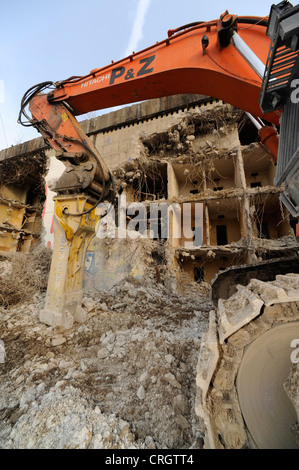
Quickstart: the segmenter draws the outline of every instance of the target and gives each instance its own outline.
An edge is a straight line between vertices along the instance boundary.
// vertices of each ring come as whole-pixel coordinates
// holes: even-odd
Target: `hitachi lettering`
[[[83,88],[90,85],[94,84],[99,83],[110,78],[110,73],[106,73],[108,74],[103,75],[85,82],[81,84],[81,88]]]
[[[110,85],[114,84],[116,80],[122,77],[126,80],[131,80],[129,79],[135,78],[135,72],[133,68],[128,68],[126,69],[123,65],[112,70],[109,85]],[[142,65],[139,69],[136,74],[136,78],[153,72],[154,71],[154,67],[150,67],[150,66],[154,61],[156,56],[154,55],[147,58],[141,59],[139,62],[140,65]]]

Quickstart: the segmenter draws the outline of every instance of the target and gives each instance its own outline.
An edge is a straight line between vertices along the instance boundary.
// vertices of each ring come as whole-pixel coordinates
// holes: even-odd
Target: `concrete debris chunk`
[[[57,346],[61,345],[66,342],[66,338],[62,335],[60,334],[58,334],[52,338],[52,346]]]
[[[170,373],[165,374],[164,377],[169,384],[176,388],[177,388],[181,389],[181,385],[177,380],[175,376],[173,374],[169,372]]]
[[[264,282],[253,278],[248,286],[248,289],[253,290],[257,293],[264,302],[266,306],[271,305],[277,303],[286,302],[290,300],[289,297],[284,290],[280,287],[275,286],[269,283]]]
[[[218,305],[219,327],[219,335],[220,343],[223,344],[224,340],[240,328],[249,322],[259,314],[264,303],[258,296],[241,285],[237,285],[237,292],[227,300],[219,299]]]
[[[217,333],[216,320],[216,316],[215,311],[211,311],[210,314],[209,328],[208,332],[204,334],[202,339],[201,344],[198,363],[197,368],[196,383],[199,391],[201,389],[201,396],[197,398],[199,398],[201,404],[205,403],[207,392],[218,361],[219,355],[218,338]]]
[[[5,363],[6,354],[5,349],[4,343],[1,339],[0,342],[0,363]]]
[[[105,348],[100,348],[97,354],[97,356],[99,359],[103,359],[107,357],[109,353],[109,351]]]
[[[299,274],[295,273],[289,273],[286,275],[278,275],[276,276],[276,280],[271,283],[274,286],[284,289],[284,290],[290,298],[289,297],[288,301],[295,301],[299,300]]]
[[[183,429],[189,429],[187,428],[191,425],[190,424],[187,419],[183,416],[182,415],[178,415],[177,417],[176,415],[175,422]]]
[[[142,384],[138,389],[137,393],[137,397],[141,400],[144,400],[146,396],[146,393],[144,388]]]
[[[169,364],[171,364],[175,359],[173,355],[169,354],[168,353],[165,357],[166,362]]]

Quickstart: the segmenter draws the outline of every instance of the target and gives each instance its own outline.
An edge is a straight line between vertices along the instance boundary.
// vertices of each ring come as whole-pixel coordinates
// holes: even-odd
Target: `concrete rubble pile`
[[[5,345],[6,359],[0,369],[0,448],[11,449],[32,448],[98,448],[102,449],[117,448],[201,448],[203,441],[203,423],[195,414],[194,406],[196,390],[195,375],[201,336],[207,328],[211,303],[207,298],[195,297],[191,290],[188,299],[172,293],[162,284],[125,280],[108,292],[84,296],[84,306],[87,313],[87,321],[83,324],[76,323],[69,331],[39,323],[39,313],[44,301],[44,294],[37,292],[30,300],[1,309],[0,337]]]

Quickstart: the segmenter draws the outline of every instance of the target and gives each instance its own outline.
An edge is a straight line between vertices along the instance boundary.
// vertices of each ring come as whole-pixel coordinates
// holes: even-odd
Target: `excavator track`
[[[196,413],[204,422],[206,430],[205,447],[215,449],[233,449],[248,448],[271,449],[288,449],[299,448],[299,357],[297,360],[291,345],[299,344],[299,273],[278,274],[272,281],[265,282],[259,279],[253,279],[245,286],[240,284],[236,285],[236,292],[227,299],[219,298],[217,308],[210,312],[209,328],[202,341],[197,370],[197,386]]]
[[[227,299],[236,292],[236,288],[237,284],[245,286],[254,278],[264,281],[271,281],[275,280],[277,274],[299,273],[299,256],[292,256],[290,257],[274,259],[250,265],[243,265],[236,267],[229,268],[218,273],[218,274],[212,282],[211,287],[211,296],[213,303],[217,306],[219,298]]]

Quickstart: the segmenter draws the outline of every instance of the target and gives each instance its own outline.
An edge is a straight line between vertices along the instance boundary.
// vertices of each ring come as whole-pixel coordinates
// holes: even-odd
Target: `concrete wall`
[[[145,270],[145,266],[142,260],[143,256],[141,244],[136,240],[101,240],[95,237],[89,247],[86,259],[84,286],[85,290],[108,290],[119,283],[124,279],[129,277],[141,280]]]
[[[42,213],[45,196],[44,181],[43,177],[45,170],[45,156],[43,150],[37,151],[36,155],[29,153],[25,155],[22,154],[18,156],[15,147],[10,148],[0,152],[0,253],[12,253],[18,251],[27,252],[40,241],[42,229]],[[18,146],[24,150],[26,146]]]

